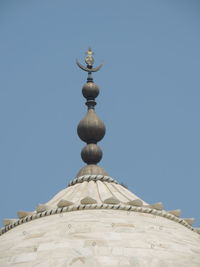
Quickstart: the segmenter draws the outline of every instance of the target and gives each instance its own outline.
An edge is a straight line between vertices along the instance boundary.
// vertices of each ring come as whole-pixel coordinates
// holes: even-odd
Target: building
[[[96,104],[95,100],[99,93],[99,88],[93,81],[92,73],[98,71],[101,67],[93,67],[94,60],[92,50],[89,48],[86,59],[86,67],[77,62],[78,66],[88,73],[87,81],[82,90],[83,95],[86,99],[86,104],[88,108],[87,114],[78,126],[78,135],[86,144],[81,153],[81,157],[86,164],[68,186],[46,203],[37,207],[34,212],[18,211],[18,219],[4,219],[5,227],[0,230],[0,267],[16,266],[21,267],[64,267],[71,266],[75,267],[84,266],[98,267],[103,266],[119,266],[123,267],[134,266],[173,267],[189,266],[194,267],[200,266],[200,230],[192,227],[193,220],[180,218],[180,210],[166,211],[161,203],[149,204],[138,197],[107,174],[105,170],[98,165],[102,157],[102,151],[97,144],[105,135],[105,125],[97,116],[94,109]]]

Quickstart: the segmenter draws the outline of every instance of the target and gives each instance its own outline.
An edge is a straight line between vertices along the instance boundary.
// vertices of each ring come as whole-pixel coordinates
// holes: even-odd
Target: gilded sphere
[[[88,144],[82,149],[81,156],[82,158],[85,163],[90,164],[96,164],[101,160],[102,156],[102,151],[100,147],[95,144]]]
[[[83,86],[82,91],[83,96],[87,99],[95,99],[99,94],[99,89],[97,85],[93,82],[88,82]]]

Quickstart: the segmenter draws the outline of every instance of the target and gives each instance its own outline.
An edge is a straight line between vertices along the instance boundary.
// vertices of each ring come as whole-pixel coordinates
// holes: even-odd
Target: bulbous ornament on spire
[[[83,86],[82,91],[83,96],[86,98],[86,103],[88,110],[86,116],[82,119],[78,125],[77,130],[78,135],[82,141],[86,142],[86,146],[82,150],[81,155],[82,159],[87,165],[80,170],[77,177],[84,175],[107,175],[104,169],[97,165],[100,161],[103,154],[101,148],[96,144],[103,138],[105,134],[106,129],[104,124],[101,120],[96,114],[94,110],[96,104],[95,99],[99,94],[99,89],[97,85],[93,82],[92,73],[98,71],[102,66],[102,64],[95,68],[93,68],[94,60],[93,56],[93,52],[90,47],[87,52],[87,57],[86,55],[85,61],[87,65],[86,67],[82,65],[77,61],[76,62],[79,67],[84,71],[88,72],[88,76],[86,84]]]

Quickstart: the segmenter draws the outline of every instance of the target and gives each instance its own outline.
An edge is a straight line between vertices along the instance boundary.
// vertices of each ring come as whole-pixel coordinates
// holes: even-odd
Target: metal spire
[[[80,170],[77,176],[78,177],[85,175],[92,175],[90,174],[99,175],[107,175],[104,169],[98,166],[97,163],[99,163],[101,159],[103,154],[101,148],[96,144],[103,138],[105,134],[106,129],[104,124],[96,114],[94,110],[96,104],[95,99],[99,94],[99,89],[97,85],[93,81],[92,72],[98,71],[102,66],[102,64],[95,68],[93,68],[94,60],[93,56],[93,52],[90,47],[87,52],[87,57],[86,55],[85,61],[87,65],[86,67],[81,64],[77,61],[76,62],[80,68],[88,73],[87,83],[83,86],[82,91],[83,96],[86,98],[86,104],[88,108],[86,116],[82,119],[78,125],[77,130],[78,135],[82,141],[86,142],[86,146],[82,149],[81,154],[82,159],[87,165]]]

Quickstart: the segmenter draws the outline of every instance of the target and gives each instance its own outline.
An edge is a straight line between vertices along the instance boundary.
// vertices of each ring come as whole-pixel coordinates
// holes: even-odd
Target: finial
[[[83,86],[82,91],[83,96],[86,98],[86,103],[88,110],[86,115],[80,122],[77,129],[78,135],[82,141],[86,142],[86,146],[82,150],[81,155],[82,159],[87,165],[80,170],[77,177],[88,174],[101,175],[107,175],[104,169],[96,165],[101,159],[103,154],[101,148],[96,144],[105,136],[105,125],[96,114],[94,110],[96,104],[95,99],[99,94],[99,89],[97,85],[93,82],[92,73],[98,71],[102,66],[102,64],[95,68],[93,68],[94,60],[93,56],[93,52],[90,47],[86,53],[87,55],[85,59],[86,67],[79,63],[77,59],[76,63],[84,71],[88,72],[88,76],[86,84]]]
[[[86,53],[87,55],[85,59],[85,63],[86,63],[88,67],[92,67],[94,63],[94,61],[93,54],[94,54],[91,48],[88,48],[87,52]]]
[[[80,64],[78,60],[76,60],[76,62],[79,67],[80,68],[85,71],[88,72],[88,76],[87,81],[89,82],[93,82],[92,73],[92,72],[96,72],[101,69],[101,68],[103,65],[104,64],[100,64],[98,67],[94,68],[93,69],[94,60],[93,56],[93,52],[91,48],[88,48],[88,51],[86,53],[87,55],[85,59],[85,63],[88,65],[86,67],[81,64]]]

